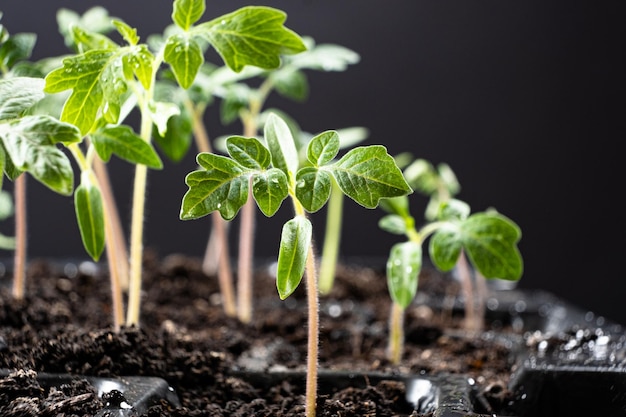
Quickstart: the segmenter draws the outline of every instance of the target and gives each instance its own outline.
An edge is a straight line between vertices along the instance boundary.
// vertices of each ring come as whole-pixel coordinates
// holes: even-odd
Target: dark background
[[[477,212],[492,206],[518,223],[524,234],[519,246],[525,261],[525,273],[519,285],[524,288],[543,288],[608,318],[626,324],[624,257],[623,149],[625,110],[625,3],[621,1],[472,1],[362,0],[349,2],[333,0],[267,1],[262,4],[283,9],[288,13],[287,26],[322,43],[337,43],[360,53],[361,62],[342,73],[309,73],[312,94],[305,104],[290,104],[273,96],[268,104],[287,109],[310,132],[353,126],[365,126],[372,132],[367,144],[385,144],[392,154],[407,151],[436,163],[447,162],[457,174],[462,186],[461,197]],[[66,7],[81,12],[98,3],[136,28],[141,37],[160,31],[170,22],[171,0],[91,1],[1,0],[2,22],[12,33],[33,31],[40,34],[34,58],[66,52],[54,21],[57,8]],[[163,171],[150,171],[145,246],[165,255],[176,251],[201,256],[210,223],[208,218],[189,222],[178,221],[180,202],[185,190],[184,175],[195,168],[194,153],[179,164],[168,163]],[[29,178],[29,257],[84,257],[70,198],[58,196]],[[384,257],[398,238],[377,229],[380,210],[369,212],[347,201],[342,254]],[[286,205],[275,219],[258,218],[256,250],[260,256],[276,255],[281,223],[292,214]],[[129,219],[132,171],[128,165],[118,160],[111,163],[113,182],[125,223]],[[209,0],[204,21],[246,5],[241,1]],[[222,128],[214,110],[207,115],[209,134],[241,133],[237,124]],[[322,238],[324,214],[313,216],[318,242]],[[418,219],[425,202],[417,195],[411,200]]]

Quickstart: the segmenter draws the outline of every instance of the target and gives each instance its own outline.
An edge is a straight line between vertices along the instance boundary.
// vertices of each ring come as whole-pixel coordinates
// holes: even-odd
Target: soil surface
[[[28,272],[27,298],[21,302],[13,300],[6,285],[0,295],[0,367],[12,372],[0,380],[0,416],[93,416],[110,398],[98,398],[97,392],[83,379],[52,388],[40,386],[37,373],[64,373],[93,376],[155,376],[165,379],[176,392],[181,403],[178,407],[165,401],[150,408],[143,416],[256,416],[299,417],[304,415],[304,385],[291,379],[257,385],[243,377],[242,371],[303,370],[306,363],[307,322],[304,285],[283,302],[279,299],[270,268],[259,267],[255,279],[255,303],[252,323],[244,324],[224,314],[217,278],[201,273],[200,260],[177,255],[160,258],[148,252],[145,259],[141,325],[115,332],[111,325],[110,303],[111,295],[106,274],[101,270],[69,264],[60,268],[43,261],[31,261]],[[446,373],[459,374],[473,378],[486,412],[492,413],[507,397],[506,386],[513,364],[509,349],[491,338],[469,337],[460,330],[460,318],[450,311],[438,311],[417,302],[407,310],[405,318],[405,351],[401,365],[392,365],[386,357],[390,301],[383,272],[375,269],[343,265],[338,268],[335,286],[331,294],[320,298],[320,369],[327,370],[426,375]],[[362,386],[332,389],[320,383],[317,416],[422,416],[403,400],[405,387],[401,380],[390,378]],[[426,268],[420,278],[420,292],[456,296],[459,288],[452,280]]]

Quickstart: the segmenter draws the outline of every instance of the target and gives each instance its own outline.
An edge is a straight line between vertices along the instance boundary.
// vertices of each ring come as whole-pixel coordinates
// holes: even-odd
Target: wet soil
[[[200,260],[174,255],[161,258],[148,252],[144,264],[144,288],[140,327],[127,327],[116,333],[111,326],[110,301],[111,296],[106,274],[101,270],[74,265],[52,265],[45,261],[32,261],[29,266],[27,297],[22,301],[14,301],[5,286],[0,295],[0,367],[11,371],[10,375],[0,379],[0,416],[93,416],[104,402],[83,379],[51,389],[40,386],[36,378],[38,372],[96,376],[155,376],[165,379],[177,393],[181,403],[178,407],[164,401],[149,409],[143,416],[256,416],[299,417],[304,415],[304,386],[297,381],[285,380],[272,384],[254,384],[243,376],[245,370],[262,371],[303,370],[306,362],[307,323],[303,284],[288,300],[280,301],[270,268],[259,267],[255,279],[255,304],[252,322],[245,325],[223,313],[217,278],[201,273]],[[320,298],[320,368],[324,370],[418,375],[459,374],[473,378],[487,407],[496,407],[507,398],[506,386],[514,363],[508,347],[489,338],[467,336],[461,329],[461,318],[451,311],[437,310],[417,302],[407,310],[405,320],[406,336],[404,357],[400,365],[390,364],[386,357],[390,303],[383,271],[364,267],[340,265],[332,294]],[[401,400],[405,389],[402,381],[391,378],[357,388],[331,389],[320,384],[317,416],[422,416]],[[426,268],[420,278],[420,292],[455,297],[460,289],[451,279]]]

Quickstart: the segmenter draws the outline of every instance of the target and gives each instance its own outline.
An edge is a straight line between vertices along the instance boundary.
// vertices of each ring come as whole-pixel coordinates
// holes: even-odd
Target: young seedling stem
[[[18,300],[23,299],[25,294],[26,267],[27,249],[27,203],[26,199],[27,179],[25,174],[22,174],[16,178],[14,186],[15,206],[15,245],[14,260],[13,297]]]
[[[93,163],[93,168],[101,190],[105,214],[105,224],[107,228],[105,232],[107,241],[106,248],[109,267],[115,275],[113,279],[117,280],[122,292],[128,291],[129,283],[128,247],[113,194],[107,169],[103,161],[99,158],[94,158]],[[123,318],[123,311],[121,316]]]
[[[326,296],[332,289],[336,272],[337,260],[338,262],[341,238],[341,234],[343,215],[343,204],[344,196],[336,183],[333,179],[331,192],[327,208],[327,218],[321,259],[320,264],[319,293]]]
[[[415,219],[410,215],[408,198],[404,196],[386,200],[381,205],[390,214],[382,218],[379,223],[380,227],[389,232],[406,236],[407,241],[392,246],[387,264],[387,275],[389,291],[392,299],[392,310],[390,316],[390,337],[388,347],[388,359],[396,365],[402,358],[403,333],[402,324],[404,312],[414,299],[418,286],[418,280],[422,265],[422,247],[429,238],[428,252],[432,263],[441,271],[449,271],[456,267],[464,287],[466,310],[466,327],[476,331],[482,324],[482,317],[476,317],[474,293],[468,256],[474,266],[479,281],[482,277],[515,280],[520,279],[523,269],[522,259],[517,247],[521,234],[519,227],[509,219],[492,210],[470,215],[470,207],[465,203],[450,197],[458,187],[456,179],[446,165],[438,174],[431,165],[423,160],[419,160],[404,171],[408,184],[430,196],[431,200],[426,212],[427,223],[418,230],[415,225]],[[480,295],[485,295],[482,288]]]

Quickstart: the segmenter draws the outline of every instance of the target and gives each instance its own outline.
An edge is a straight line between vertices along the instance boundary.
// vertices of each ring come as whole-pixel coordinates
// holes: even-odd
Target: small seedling
[[[414,217],[410,214],[408,197],[402,196],[381,201],[381,208],[390,213],[381,219],[379,224],[382,229],[392,233],[406,236],[408,240],[394,245],[391,249],[387,264],[388,287],[392,301],[388,357],[392,363],[400,363],[403,350],[403,314],[415,297],[418,287],[418,280],[423,260],[423,246],[429,238],[428,254],[434,266],[444,272],[449,271],[460,264],[466,268],[466,257],[476,270],[486,278],[496,278],[516,281],[522,277],[523,263],[517,245],[521,237],[521,230],[512,220],[493,210],[470,214],[470,207],[465,202],[449,197],[459,189],[457,179],[447,165],[441,165],[438,172],[426,160],[417,160],[405,170],[405,177],[411,186],[429,196],[430,200],[426,213],[427,222],[418,230]],[[473,304],[473,298],[466,294],[466,304]]]
[[[297,123],[284,113],[273,109],[265,110],[268,97],[274,92],[293,101],[302,102],[308,97],[309,87],[306,70],[327,71],[345,71],[349,65],[358,63],[359,55],[347,48],[332,44],[316,44],[313,38],[302,38],[307,50],[296,54],[283,56],[281,67],[267,71],[257,67],[248,67],[240,72],[235,72],[227,66],[219,67],[206,63],[202,66],[192,86],[185,90],[168,81],[168,74],[163,74],[160,94],[172,97],[180,103],[181,113],[171,118],[168,123],[168,131],[165,137],[156,136],[156,141],[169,157],[177,161],[187,152],[193,134],[199,152],[211,152],[213,147],[222,153],[226,152],[224,144],[225,137],[216,138],[214,146],[209,141],[209,137],[202,116],[207,108],[215,99],[219,99],[221,120],[225,126],[239,119],[243,128],[243,137],[256,137],[262,127],[269,112],[281,113],[288,123],[296,142],[299,153],[303,155],[311,135],[301,131]],[[218,274],[225,313],[236,316],[245,324],[252,318],[252,284],[254,249],[253,231],[255,226],[254,202],[250,200],[241,208],[237,276],[237,291],[234,290],[224,222],[218,212],[212,213],[212,229],[203,260],[203,269],[206,274]],[[337,252],[338,234],[331,231],[326,235],[322,260],[322,276],[332,274]],[[333,207],[342,201],[335,192],[331,201]],[[352,137],[363,129],[352,128]],[[328,226],[339,227],[338,223],[330,221]],[[235,291],[237,302],[233,301]]]
[[[306,274],[308,315],[308,348],[306,394],[306,417],[315,417],[317,388],[317,367],[319,327],[317,276],[312,243],[313,227],[308,217],[326,204],[331,192],[331,180],[336,181],[342,192],[365,208],[376,208],[380,199],[405,195],[411,191],[395,162],[382,145],[355,147],[337,161],[333,161],[339,151],[340,141],[336,131],[327,131],[315,136],[308,144],[307,151],[308,166],[301,167],[294,139],[286,123],[279,116],[269,115],[264,127],[264,140],[235,136],[228,138],[226,144],[229,156],[201,153],[196,157],[201,169],[188,174],[185,181],[189,188],[183,198],[180,216],[182,220],[197,219],[217,210],[226,221],[233,219],[248,199],[250,192],[260,211],[270,218],[276,213],[285,199],[289,197],[293,205],[295,216],[283,225],[279,247],[276,284],[280,299],[288,298],[296,289]]]

